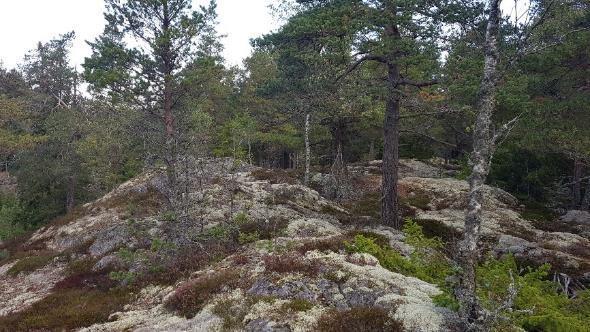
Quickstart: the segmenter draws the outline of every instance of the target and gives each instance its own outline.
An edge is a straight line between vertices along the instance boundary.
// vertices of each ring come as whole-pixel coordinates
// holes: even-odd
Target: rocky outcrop
[[[489,186],[484,186],[483,219],[481,232],[485,240],[499,253],[513,253],[517,258],[537,264],[550,263],[557,271],[579,276],[590,271],[590,242],[587,238],[577,234],[562,232],[551,232],[537,229],[532,222],[523,218],[520,213],[521,208],[517,199],[501,189]],[[467,203],[467,192],[469,188],[466,181],[448,178],[442,179],[410,177],[400,180],[401,193],[405,202],[412,205],[414,217],[424,225],[430,224],[436,226],[442,225],[450,229],[452,233],[458,234],[462,231]],[[570,220],[574,218],[583,214],[575,213],[570,213]]]
[[[91,266],[90,275],[122,270],[133,272],[149,270],[142,262],[161,250],[163,259],[182,252],[184,247],[194,251],[194,261],[208,249],[194,245],[205,238],[228,236],[219,232],[220,227],[230,226],[239,233],[241,246],[227,254],[223,260],[216,259],[185,274],[171,286],[145,285],[124,308],[110,315],[108,321],[85,327],[84,331],[219,331],[234,327],[248,331],[314,331],[324,315],[335,309],[374,308],[385,311],[390,318],[402,324],[406,331],[452,331],[456,316],[454,312],[434,305],[432,298],[442,292],[436,285],[384,269],[375,257],[365,254],[345,252],[343,242],[352,240],[351,227],[343,223],[363,219],[308,188],[295,183],[277,183],[254,176],[251,167],[236,167],[224,161],[222,166],[233,169],[235,173],[227,174],[226,168],[201,165],[201,174],[207,174],[188,195],[192,201],[189,221],[178,219],[165,209],[166,180],[162,173],[149,173],[123,184],[101,199],[83,206],[79,211],[35,232],[24,246],[59,254],[59,258],[34,271],[11,276],[5,273],[20,260],[16,259],[0,267],[0,316],[20,311],[58,290],[53,287],[67,278],[66,263],[87,260]],[[539,263],[548,262],[572,271],[589,272],[590,243],[584,236],[562,232],[550,232],[537,229],[520,215],[518,199],[499,189],[486,186],[485,191],[483,232],[485,241],[498,253],[512,253],[521,258]],[[418,161],[409,161],[404,164],[408,171],[400,182],[400,195],[414,218],[427,228],[429,224],[459,232],[463,224],[468,186],[465,181],[440,177],[445,172]],[[227,284],[216,290],[190,319],[178,314],[167,303],[187,284],[203,277],[228,272],[237,274],[239,282]],[[406,243],[402,232],[379,225],[357,225],[354,231],[377,233],[381,240],[403,255],[410,256],[414,249]],[[122,247],[125,255],[136,250],[135,262],[121,254]],[[365,176],[372,181],[379,176],[369,172]],[[378,190],[378,184],[368,188]]]
[[[561,217],[560,218],[561,221],[568,223],[575,224],[588,225],[590,226],[590,211],[570,210],[565,213],[566,214]]]
[[[14,266],[15,262],[0,266],[0,317],[14,312],[21,311],[50,294],[54,285],[63,278],[63,272],[64,264],[57,263],[51,264],[29,274],[23,273],[14,276],[10,276],[6,273]]]

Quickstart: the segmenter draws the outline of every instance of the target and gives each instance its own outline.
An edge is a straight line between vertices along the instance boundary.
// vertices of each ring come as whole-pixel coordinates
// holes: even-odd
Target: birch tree
[[[456,296],[461,304],[460,314],[464,321],[467,330],[479,330],[483,327],[485,315],[479,305],[476,296],[476,270],[478,255],[477,244],[479,239],[482,216],[483,192],[485,180],[489,172],[495,143],[492,134],[492,115],[496,106],[496,95],[498,87],[498,73],[499,51],[498,45],[500,17],[500,0],[491,0],[489,4],[489,16],[486,29],[484,49],[485,50],[483,76],[480,87],[477,103],[477,113],[473,135],[473,151],[471,156],[472,168],[469,184],[468,206],[463,237],[458,246],[458,261],[461,271],[459,278],[459,284],[456,290]]]

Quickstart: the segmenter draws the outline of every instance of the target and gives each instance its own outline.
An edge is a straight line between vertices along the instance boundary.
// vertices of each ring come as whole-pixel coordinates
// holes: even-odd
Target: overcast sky
[[[2,1],[2,10],[0,10],[0,60],[6,68],[12,68],[21,63],[25,53],[34,48],[39,41],[47,41],[60,34],[73,30],[78,34],[72,50],[72,62],[77,65],[83,62],[84,58],[90,54],[90,49],[84,40],[92,40],[102,32],[105,23],[103,18],[104,0],[15,0],[13,1]],[[225,57],[229,64],[241,64],[243,58],[250,54],[249,39],[270,31],[276,27],[276,22],[272,17],[268,8],[269,0],[217,0],[218,6],[219,21],[218,32],[228,36],[224,39],[225,49]],[[208,0],[193,0],[195,4],[208,3]]]

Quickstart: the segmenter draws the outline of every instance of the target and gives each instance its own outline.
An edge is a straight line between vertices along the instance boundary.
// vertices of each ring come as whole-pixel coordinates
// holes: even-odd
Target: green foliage
[[[243,245],[244,244],[252,243],[258,241],[260,238],[260,236],[258,232],[247,233],[239,232],[238,239],[238,243]]]
[[[29,273],[34,271],[47,265],[56,257],[54,253],[48,252],[42,252],[32,256],[30,256],[19,259],[6,273],[11,276],[16,276],[20,273]]]
[[[22,208],[19,203],[16,197],[7,195],[0,195],[0,241],[3,241],[15,238],[25,233],[25,229],[22,223],[19,223],[19,217],[23,212]]]
[[[453,295],[449,294],[449,292],[442,292],[442,293],[433,297],[432,300],[435,305],[448,308],[454,311],[458,311],[460,307],[460,305]]]
[[[376,243],[374,239],[361,235],[355,236],[353,243],[348,245],[347,250],[354,252],[361,252],[368,253],[376,257],[379,261],[381,265],[389,270],[406,275],[410,275],[426,281],[435,283],[444,286],[445,278],[451,274],[452,270],[448,261],[439,251],[443,246],[442,240],[435,238],[427,238],[422,231],[422,227],[413,221],[409,219],[405,221],[404,231],[406,238],[406,242],[414,247],[414,251],[409,258],[403,257],[401,254],[385,245],[380,245]]]
[[[284,310],[290,312],[304,312],[309,310],[313,308],[315,306],[311,302],[304,299],[294,299],[282,305],[282,310]]]
[[[19,312],[0,317],[0,329],[7,331],[30,331],[49,330],[56,331],[80,329],[98,323],[107,322],[110,315],[115,312],[122,310],[124,305],[128,303],[131,299],[129,292],[123,289],[115,289],[108,291],[81,289],[64,289],[53,293],[35,303],[30,307]]]
[[[582,301],[589,298],[590,294],[586,291],[579,294],[580,298],[574,299],[569,299],[564,295],[559,293],[556,284],[547,279],[550,267],[547,263],[535,269],[529,268],[521,273],[513,256],[508,254],[500,259],[489,258],[477,269],[478,287],[478,296],[485,307],[489,309],[495,309],[507,299],[508,285],[512,282],[511,273],[518,291],[514,304],[514,311],[507,314],[510,318],[511,322],[531,331],[590,331],[587,323],[590,318],[590,308]]]
[[[128,285],[133,284],[137,277],[137,274],[131,271],[112,271],[109,273],[109,277],[113,280],[121,283],[125,285]]]
[[[430,204],[430,198],[425,194],[416,194],[410,197],[405,197],[401,199],[401,202],[414,207],[424,210],[428,210],[429,208],[428,204]]]
[[[566,159],[561,155],[544,151],[535,151],[517,146],[511,145],[504,145],[499,149],[495,155],[488,181],[492,185],[497,186],[529,201],[544,201],[547,197],[547,186],[562,174],[568,174],[570,171],[570,166]]]
[[[165,212],[163,212],[160,216],[161,221],[172,222],[176,221],[177,217],[174,211],[167,211]]]

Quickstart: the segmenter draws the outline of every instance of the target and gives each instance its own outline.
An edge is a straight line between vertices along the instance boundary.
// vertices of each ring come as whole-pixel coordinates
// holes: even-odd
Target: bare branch
[[[356,61],[343,73],[337,77],[333,82],[337,82],[352,72],[360,65],[364,62],[367,61],[377,61],[383,63],[387,63],[386,59],[380,56],[370,55],[365,55]]]
[[[492,143],[495,144],[497,143],[499,139],[507,137],[508,135],[511,131],[516,125],[516,124],[525,113],[526,112],[523,112],[518,115],[500,127],[499,129],[494,135],[492,139]]]

